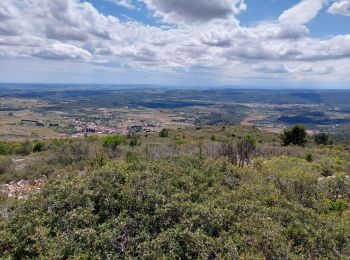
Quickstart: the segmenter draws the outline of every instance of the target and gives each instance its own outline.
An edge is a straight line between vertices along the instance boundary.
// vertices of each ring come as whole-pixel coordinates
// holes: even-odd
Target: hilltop
[[[119,136],[100,137],[96,136],[80,139],[61,139],[29,142],[1,142],[2,151],[0,180],[2,189],[0,200],[0,248],[5,258],[68,258],[178,258],[183,259],[196,258],[338,258],[350,256],[350,160],[349,145],[344,143],[317,145],[310,136],[304,146],[282,146],[280,135],[264,132],[254,127],[233,126],[203,127],[163,130],[158,134],[141,134],[127,137]],[[234,160],[234,150],[250,144],[254,148],[242,165]]]

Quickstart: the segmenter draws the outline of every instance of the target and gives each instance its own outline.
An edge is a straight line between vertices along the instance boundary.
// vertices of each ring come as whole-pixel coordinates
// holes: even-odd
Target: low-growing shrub
[[[164,138],[170,137],[169,136],[169,130],[164,128],[159,132],[159,137]]]
[[[11,158],[6,156],[0,156],[0,175],[4,174],[8,172],[12,169],[13,165],[13,162]]]

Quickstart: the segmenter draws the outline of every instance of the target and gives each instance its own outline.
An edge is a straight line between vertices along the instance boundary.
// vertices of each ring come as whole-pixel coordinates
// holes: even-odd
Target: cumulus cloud
[[[324,39],[311,38],[305,23],[314,17],[322,1],[305,0],[283,13],[278,21],[263,22],[250,26],[241,26],[235,15],[246,8],[243,1],[233,0],[185,0],[143,0],[150,9],[165,21],[176,24],[167,28],[145,25],[136,21],[124,22],[113,16],[107,16],[97,11],[92,4],[77,0],[0,0],[0,56],[25,59],[64,61],[73,61],[79,63],[101,64],[106,67],[118,66],[143,71],[173,72],[181,70],[185,73],[194,69],[226,76],[245,78],[252,74],[258,77],[267,73],[272,76],[292,74],[297,75],[336,75],[347,79],[350,66],[350,51],[350,35],[341,35]],[[302,8],[304,9],[301,17],[292,18],[293,14]],[[312,64],[314,69],[308,71],[304,64]],[[331,63],[335,70],[330,70],[329,66],[322,63]]]
[[[350,16],[350,0],[336,0],[338,1],[334,2],[328,10],[329,13],[337,15]]]
[[[305,24],[309,22],[314,18],[315,18],[318,13],[322,8],[324,3],[324,0],[302,0],[302,1],[293,7],[283,12],[281,16],[279,17],[279,21],[284,24]]]
[[[142,0],[150,9],[154,11],[155,15],[161,18],[166,22],[176,24],[181,24],[187,22],[204,22],[216,19],[226,19],[247,9],[247,7],[243,0],[193,0],[190,1],[186,0]]]

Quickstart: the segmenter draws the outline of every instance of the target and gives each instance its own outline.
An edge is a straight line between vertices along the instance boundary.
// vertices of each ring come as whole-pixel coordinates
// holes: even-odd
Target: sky
[[[267,87],[350,88],[350,0],[89,0],[0,0],[0,82],[23,83],[89,83],[112,84],[149,84],[169,86],[241,86]]]

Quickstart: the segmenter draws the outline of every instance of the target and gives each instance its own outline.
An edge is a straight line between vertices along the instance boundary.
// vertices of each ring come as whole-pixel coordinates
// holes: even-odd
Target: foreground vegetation
[[[6,183],[14,180],[39,178],[44,175],[48,178],[39,193],[30,193],[23,199],[0,197],[0,250],[3,258],[42,258],[46,259],[83,258],[143,258],[147,259],[170,258],[186,259],[191,258],[261,259],[330,258],[348,258],[350,254],[350,145],[342,144],[319,145],[310,137],[302,138],[302,146],[284,146],[278,135],[263,133],[254,128],[230,127],[199,127],[195,129],[184,129],[164,131],[159,135],[132,136],[128,139],[119,136],[103,138],[93,137],[81,140],[58,140],[30,143],[2,143],[2,156],[0,162],[0,182]],[[11,158],[22,160],[20,168]],[[243,162],[238,159],[246,156]]]

